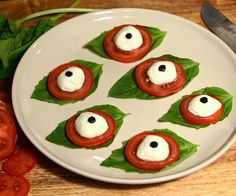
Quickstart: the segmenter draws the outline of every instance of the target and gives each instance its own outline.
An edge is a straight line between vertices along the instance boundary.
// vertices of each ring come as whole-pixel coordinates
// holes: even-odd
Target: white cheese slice
[[[139,145],[137,149],[136,156],[143,160],[154,161],[161,161],[166,159],[169,155],[169,146],[165,139],[164,139],[161,137],[154,135],[147,135]]]
[[[62,90],[67,92],[71,92],[75,91],[79,89],[83,86],[85,79],[85,75],[82,69],[77,67],[70,67],[62,72],[58,75],[57,80],[58,87]]]
[[[83,137],[88,138],[93,138],[97,136],[99,136],[106,132],[108,130],[108,126],[107,122],[104,117],[92,112],[83,112],[85,113],[81,113],[77,118],[74,125],[77,132],[77,133]]]

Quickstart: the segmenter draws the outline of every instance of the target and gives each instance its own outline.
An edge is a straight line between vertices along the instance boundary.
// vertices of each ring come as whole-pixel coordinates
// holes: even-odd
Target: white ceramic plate
[[[157,11],[141,9],[111,9],[83,15],[64,22],[46,33],[35,42],[25,54],[20,62],[15,75],[13,85],[13,103],[16,116],[22,128],[27,136],[39,150],[56,163],[76,173],[95,179],[108,182],[128,184],[146,184],[167,181],[181,177],[196,171],[206,166],[221,156],[235,140],[236,116],[235,108],[225,120],[207,128],[197,130],[169,123],[160,123],[156,120],[169,109],[170,105],[182,96],[200,88],[208,86],[220,86],[236,97],[236,87],[235,83],[236,73],[236,58],[234,53],[219,39],[208,31],[197,25],[180,17]],[[100,57],[83,48],[85,44],[105,30],[109,30],[115,26],[127,23],[156,27],[167,32],[167,36],[161,46],[148,54],[142,61],[151,57],[156,57],[166,54],[190,58],[200,63],[200,74],[185,88],[175,95],[159,100],[145,101],[132,99],[124,100],[107,97],[108,91],[113,84],[136,63],[124,64]],[[112,150],[119,148],[123,141],[144,130],[149,130],[154,128],[168,128],[190,141],[199,145],[197,153],[173,169],[164,172],[153,174],[126,173],[119,169],[102,167],[98,165],[110,155]],[[112,104],[117,106],[123,111],[130,114],[125,120],[123,125],[113,143],[109,147],[95,150],[77,149],[69,149],[46,141],[45,137],[54,130],[58,123],[66,119],[82,109],[101,104]],[[82,102],[62,106],[36,100],[30,98],[36,84],[55,67],[75,59],[82,59],[104,64],[103,69],[104,70],[97,91]]]

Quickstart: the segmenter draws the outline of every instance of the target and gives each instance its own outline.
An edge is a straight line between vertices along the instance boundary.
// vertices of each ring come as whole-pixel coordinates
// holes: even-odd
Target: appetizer
[[[169,169],[173,167],[181,162],[196,152],[197,152],[197,145],[191,143],[177,135],[173,132],[167,129],[154,129],[154,130],[142,132],[134,136],[127,141],[123,142],[123,146],[119,149],[113,151],[111,155],[101,163],[101,166],[109,167],[113,167],[117,168],[122,169],[128,172],[135,172],[142,173],[153,172],[157,172],[164,169]]]
[[[221,88],[217,87],[207,87],[196,91],[189,95],[183,97],[172,105],[168,112],[159,119],[159,121],[164,122],[171,122],[182,125],[195,128],[197,129],[205,127],[215,123],[224,119],[228,116],[232,109],[232,96],[226,91]]]
[[[145,61],[139,64],[135,67],[130,70],[113,85],[109,92],[110,97],[120,98],[127,99],[125,98],[147,99],[156,99],[162,97],[168,96],[172,94],[176,93],[189,83],[192,79],[198,75],[199,71],[199,63],[193,61],[189,59],[184,58],[180,58],[170,55],[164,55],[157,58],[152,58]]]
[[[88,43],[87,47],[99,55],[106,58],[111,58],[117,61],[125,63],[129,63],[137,61],[142,58],[151,50],[159,46],[167,33],[162,31],[157,28],[141,26],[142,25],[126,24],[122,24],[124,25],[117,26],[110,30],[103,33],[99,36]]]
[[[112,143],[115,136],[123,123],[123,119],[126,115],[116,107],[111,105],[99,105],[80,111],[69,119],[62,122],[57,126],[55,130],[46,137],[46,140],[56,144],[64,146],[70,148],[98,148],[107,146]]]
[[[220,119],[224,112],[224,105],[222,101],[216,97],[206,94],[201,94],[197,95],[192,95],[187,97],[181,102],[180,107],[180,112],[183,118],[188,122],[193,124],[206,125],[212,124],[217,122]]]
[[[99,79],[102,73],[102,65],[87,61],[81,60],[76,60],[69,63],[63,64],[57,67],[50,72],[48,76],[44,77],[38,84],[35,88],[31,98],[52,103],[56,103],[61,105],[78,101],[84,99],[95,91],[98,85]]]
[[[67,63],[59,66],[50,72],[47,82],[47,87],[49,91],[52,96],[59,99],[72,100],[78,100],[88,95],[92,88],[94,81],[94,79],[92,71],[86,67],[80,64],[76,63]]]

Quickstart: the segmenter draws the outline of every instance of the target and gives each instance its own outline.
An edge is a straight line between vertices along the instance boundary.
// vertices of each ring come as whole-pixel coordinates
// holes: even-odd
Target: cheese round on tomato
[[[161,85],[175,81],[175,80],[177,76],[176,69],[174,63],[170,61],[159,61],[157,62],[152,64],[149,69],[148,68],[147,74],[151,82],[158,85]]]
[[[104,117],[92,112],[83,112],[85,113],[81,113],[77,118],[75,122],[75,129],[79,135],[80,135],[86,138],[93,138],[97,136],[101,135],[107,131],[108,129],[108,125]]]
[[[127,143],[125,147],[125,154],[126,158],[130,164],[139,169],[152,171],[156,171],[160,170],[166,166],[169,165],[177,160],[178,160],[180,152],[178,144],[170,135],[159,132],[149,131],[145,132],[143,132],[136,135],[130,139]]]
[[[216,112],[222,107],[222,103],[218,100],[208,95],[200,95],[196,96],[189,102],[188,107],[189,112],[197,116],[203,117],[207,117],[212,115]]]
[[[115,35],[114,40],[117,47],[121,50],[126,51],[130,51],[138,48],[142,45],[143,41],[142,36],[139,30],[133,26],[125,26]]]
[[[64,91],[71,92],[75,91],[79,89],[83,86],[85,79],[85,75],[82,69],[78,67],[70,67],[60,73],[57,78],[57,83],[60,89]]]
[[[164,139],[161,137],[154,135],[147,135],[139,145],[136,152],[137,156],[138,157],[143,160],[154,161],[161,161],[166,159],[169,155],[169,146],[165,139]]]

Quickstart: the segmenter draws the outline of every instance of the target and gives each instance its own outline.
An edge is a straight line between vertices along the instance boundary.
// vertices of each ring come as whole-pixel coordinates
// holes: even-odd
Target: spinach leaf
[[[221,88],[217,87],[207,87],[193,92],[191,95],[198,94],[206,94],[213,95],[217,97],[224,103],[224,108],[225,106],[224,112],[220,120],[221,121],[227,117],[231,111],[232,109],[232,101],[233,97],[228,92]],[[185,96],[184,96],[172,105],[168,112],[162,116],[159,120],[161,122],[171,122],[177,124],[183,125],[189,127],[191,127],[197,129],[206,127],[209,125],[196,125],[189,123],[186,121],[185,121],[180,112],[179,108],[181,103],[185,98],[189,96],[189,95]]]
[[[44,19],[39,21],[35,26],[31,28],[17,27],[16,23],[14,21],[8,20],[3,17],[0,17],[0,79],[4,79],[10,76],[12,76],[20,60],[24,53],[35,40],[40,36],[50,29],[55,26],[55,22],[50,19]]]
[[[125,99],[132,98],[147,100],[150,100],[160,98],[160,97],[153,96],[146,93],[141,90],[136,83],[135,74],[135,67],[130,70],[115,83],[109,91],[108,97],[112,97]],[[199,71],[199,63],[196,62],[190,59],[184,58],[180,58],[167,54],[162,56],[159,58],[164,58],[170,60],[172,60],[182,65],[186,75],[186,81],[184,85],[185,86],[195,77],[198,75]]]
[[[78,112],[79,113],[92,110],[100,110],[105,112],[109,114],[115,119],[117,128],[116,131],[116,132],[112,140],[105,144],[96,148],[106,147],[106,146],[110,145],[117,134],[122,125],[123,121],[123,118],[128,114],[123,113],[121,110],[116,107],[112,105],[98,105],[90,108],[85,109]],[[46,138],[46,140],[55,144],[63,146],[69,148],[81,148],[74,144],[70,142],[70,141],[67,137],[65,132],[65,128],[66,124],[69,119],[68,119],[60,123],[59,123],[59,124],[54,131],[51,132]]]
[[[102,57],[109,59],[111,59],[111,58],[105,51],[103,45],[104,38],[105,38],[108,32],[109,31],[106,31],[102,33],[97,37],[95,38],[85,45],[86,48]],[[160,30],[160,29],[152,27],[144,27],[146,30],[150,32],[152,39],[152,43],[151,50],[152,50],[159,46],[162,42],[166,34],[166,32]]]
[[[166,166],[166,167],[159,171],[147,171],[138,169],[133,166],[126,160],[125,153],[125,147],[128,141],[123,142],[123,146],[119,149],[114,150],[111,155],[100,164],[101,166],[108,167],[112,167],[116,168],[121,169],[127,172],[146,173],[155,173],[163,171],[170,169],[179,164],[192,155],[197,152],[197,145],[194,144],[188,141],[177,135],[173,132],[171,130],[165,129],[153,129],[155,130],[151,130],[151,131],[164,133],[172,137],[178,144],[180,150],[180,154],[178,160],[170,165]]]
[[[92,88],[89,94],[85,97],[79,100],[65,100],[56,98],[51,95],[47,88],[47,80],[48,76],[46,76],[37,84],[31,97],[31,98],[39,100],[44,101],[51,103],[55,103],[61,105],[72,103],[83,100],[90,95],[95,91],[98,85],[99,80],[102,73],[102,64],[97,64],[93,62],[81,60],[76,60],[72,62],[75,63],[81,64],[90,69],[92,72],[94,76],[94,83]]]

